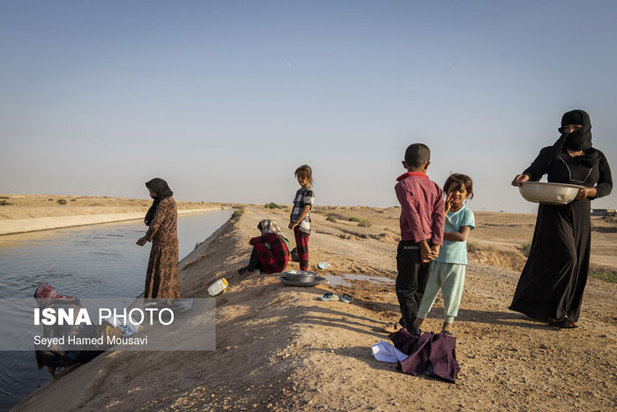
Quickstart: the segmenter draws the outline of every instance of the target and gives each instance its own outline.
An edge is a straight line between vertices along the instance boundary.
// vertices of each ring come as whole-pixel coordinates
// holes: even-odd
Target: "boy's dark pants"
[[[422,263],[419,244],[412,241],[401,241],[398,246],[397,255],[397,265],[398,275],[396,281],[396,292],[400,306],[402,316],[399,322],[408,332],[418,334],[420,333],[417,324],[417,317],[418,309],[422,299],[429,275],[430,267],[430,262],[426,263]]]

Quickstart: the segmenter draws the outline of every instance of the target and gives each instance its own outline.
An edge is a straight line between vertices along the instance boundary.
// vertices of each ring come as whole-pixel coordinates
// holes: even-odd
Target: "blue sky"
[[[450,171],[469,174],[475,181],[476,196],[469,206],[476,210],[534,211],[508,182],[529,164],[542,147],[554,143],[562,112],[582,107],[591,114],[595,147],[601,149],[617,171],[617,143],[612,129],[617,108],[617,58],[613,43],[617,36],[617,3],[609,1],[578,2],[558,1],[501,2],[323,1],[4,1],[0,3],[0,192],[148,197],[143,183],[155,176],[166,178],[179,200],[290,203],[297,185],[292,170],[304,163],[313,166],[317,204],[394,206],[394,179],[404,171],[400,163],[407,144],[424,141],[433,151],[429,176],[442,185]],[[617,207],[617,193],[594,202],[594,207]]]

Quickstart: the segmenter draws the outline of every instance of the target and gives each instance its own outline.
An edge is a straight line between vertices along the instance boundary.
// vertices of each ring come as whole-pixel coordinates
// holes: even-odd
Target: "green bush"
[[[5,200],[0,200],[0,206],[8,206],[14,204],[12,203],[11,203]]]
[[[372,223],[367,219],[363,219],[359,221],[358,224],[359,227],[363,227],[368,228],[372,226]]]
[[[518,248],[525,257],[529,257],[529,255],[531,247],[532,242],[530,241],[523,244]]]
[[[244,213],[245,209],[245,207],[239,207],[241,208],[237,209],[232,213],[231,218],[234,219],[239,217]]]
[[[70,199],[71,202],[74,202],[78,199]]]
[[[281,206],[273,202],[272,202],[265,204],[265,208],[272,209],[281,209]]]
[[[64,199],[59,199],[58,198],[57,203],[61,205],[66,205],[67,203],[68,202]]]
[[[333,215],[328,215],[326,219],[328,221],[333,222],[337,222],[337,218]]]
[[[360,222],[360,219],[356,217],[351,217],[347,219],[349,220],[347,221],[356,222]]]
[[[606,269],[591,269],[588,275],[596,279],[611,283],[617,283],[617,272]]]

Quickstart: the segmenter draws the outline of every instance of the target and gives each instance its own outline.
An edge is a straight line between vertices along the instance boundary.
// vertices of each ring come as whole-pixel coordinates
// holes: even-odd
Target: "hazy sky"
[[[0,192],[148,197],[144,182],[155,176],[167,179],[177,200],[290,203],[297,186],[292,171],[305,162],[314,168],[316,204],[392,206],[397,203],[393,188],[407,144],[423,141],[433,150],[429,176],[442,185],[450,171],[469,174],[474,180],[476,196],[469,206],[476,210],[534,211],[508,183],[533,160],[540,148],[555,142],[562,113],[578,107],[590,112],[594,145],[605,153],[617,176],[617,140],[613,128],[617,123],[617,52],[617,1],[438,1],[11,1],[0,1]],[[594,207],[617,207],[617,188],[611,196],[593,202]]]

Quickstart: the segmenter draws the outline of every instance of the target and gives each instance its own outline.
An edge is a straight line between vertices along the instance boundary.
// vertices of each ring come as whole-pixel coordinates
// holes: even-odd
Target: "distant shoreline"
[[[133,212],[131,213],[121,213],[99,214],[45,217],[40,217],[21,219],[12,219],[0,220],[0,236],[32,232],[65,228],[127,221],[140,220],[144,218],[144,212]],[[220,207],[210,207],[210,208],[178,210],[178,215],[195,214],[223,209]]]

